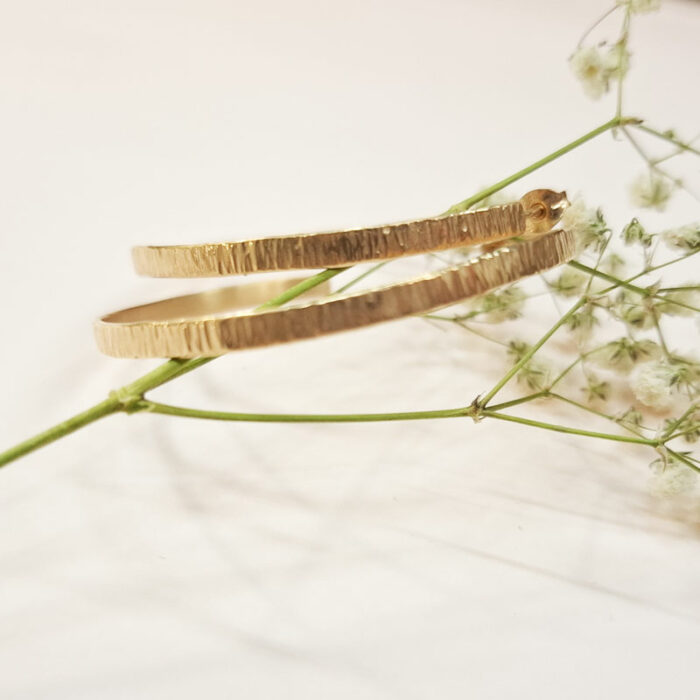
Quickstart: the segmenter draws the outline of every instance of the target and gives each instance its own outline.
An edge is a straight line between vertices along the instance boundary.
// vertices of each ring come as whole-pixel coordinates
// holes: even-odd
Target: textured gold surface
[[[527,233],[538,233],[551,230],[559,219],[567,203],[565,193],[556,193],[550,190],[536,190],[527,194],[518,202],[480,210],[383,226],[324,233],[272,237],[233,242],[180,246],[153,246],[135,247],[132,252],[133,261],[138,274],[156,277],[211,277],[277,270],[331,268],[502,240]]]
[[[554,231],[485,254],[466,263],[423,277],[371,290],[279,309],[232,314],[226,310],[238,302],[259,303],[263,294],[273,295],[269,286],[248,285],[170,299],[109,314],[96,323],[95,330],[98,348],[106,354],[118,357],[180,357],[184,358],[219,355],[230,351],[263,346],[314,337],[432,311],[444,307],[570,260],[575,255],[575,238],[570,232]]]

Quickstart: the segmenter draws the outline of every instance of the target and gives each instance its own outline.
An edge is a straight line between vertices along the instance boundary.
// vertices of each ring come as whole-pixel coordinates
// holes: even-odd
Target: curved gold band
[[[230,351],[263,346],[309,338],[424,313],[459,302],[520,278],[548,269],[571,259],[575,253],[575,237],[567,231],[553,231],[485,254],[463,264],[423,277],[371,290],[278,309],[230,314],[231,304],[260,302],[262,291],[272,297],[271,288],[248,285],[170,299],[124,310],[103,317],[94,327],[98,346],[103,353],[117,357],[175,357],[186,358],[219,355]]]
[[[210,277],[251,273],[264,271],[345,267],[354,264],[504,240],[510,237],[547,232],[556,224],[568,203],[565,193],[557,193],[550,190],[534,190],[515,203],[474,211],[383,226],[324,233],[282,236],[223,243],[177,246],[136,246],[132,251],[133,261],[138,274],[156,277]]]

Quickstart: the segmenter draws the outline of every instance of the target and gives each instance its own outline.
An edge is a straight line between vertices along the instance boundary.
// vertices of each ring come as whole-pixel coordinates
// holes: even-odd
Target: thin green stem
[[[190,372],[216,359],[216,357],[206,357],[208,358],[180,359],[171,359],[135,381],[118,390],[122,394],[139,398],[146,392],[154,389],[174,379]],[[259,306],[257,310],[279,307],[308,291],[340,274],[350,268],[336,268],[322,271],[291,287],[283,293]]]
[[[671,440],[678,436],[678,434],[671,435],[683,422],[689,415],[698,410],[699,406],[698,403],[691,403],[684,412],[683,414],[668,425],[663,434],[664,438]]]
[[[122,405],[118,398],[112,396],[107,399],[84,411],[14,446],[0,454],[0,468],[15,460],[70,434],[102,418],[122,410]]]
[[[464,321],[453,318],[430,314],[425,314],[421,317],[429,321],[436,321],[453,323],[464,330],[480,337],[486,340],[504,347],[508,347],[508,344],[487,334],[482,331],[476,329]]]
[[[646,268],[625,280],[627,284],[641,277],[645,276],[661,269],[682,261],[700,253],[700,249],[694,250],[660,264]],[[604,289],[599,293],[604,294],[614,288],[614,286],[609,288]]]
[[[648,289],[632,284],[628,281],[618,279],[612,275],[590,267],[584,264],[574,260],[569,262],[568,265],[576,269],[613,283],[613,287],[607,289],[600,293],[605,293],[617,287],[623,287],[642,296],[662,300],[667,303],[688,309],[696,312],[700,312],[699,308],[678,301],[653,292]]]
[[[171,359],[133,382],[111,393],[108,399],[92,407],[5,451],[0,454],[0,468],[93,422],[108,415],[122,411],[130,412],[138,409],[135,404],[142,398],[144,393],[202,366],[216,358],[198,358],[190,360]],[[334,269],[321,272],[292,287],[277,297],[262,305],[259,309],[272,308],[283,304],[339,274],[344,269]]]
[[[404,412],[372,413],[342,414],[272,414],[216,411],[195,409],[164,404],[144,399],[138,403],[138,410],[172,416],[223,421],[252,422],[297,423],[344,423],[417,420],[464,417],[474,415],[476,411],[472,406],[450,409]]]
[[[332,295],[338,295],[348,290],[364,279],[383,267],[391,261],[387,260],[376,264],[336,290]]]
[[[484,312],[480,310],[473,310],[467,313],[451,316],[445,316],[438,314],[434,314],[428,313],[423,315],[423,318],[431,320],[455,323],[462,323],[469,320]]]
[[[676,451],[667,448],[667,453],[696,472],[700,473],[700,467],[696,464],[694,460],[689,459],[684,455]]]
[[[446,213],[451,214],[466,211],[475,204],[490,196],[575,149],[594,138],[614,128],[628,124],[638,124],[642,121],[635,118],[616,117],[558,149],[527,167],[502,180],[471,197],[462,201],[448,209]]]
[[[649,166],[650,170],[669,180],[675,185],[686,191],[694,197],[694,193],[688,191],[681,181],[659,166],[656,160],[655,160],[644,150],[639,142],[635,139],[630,130],[623,126],[622,130],[625,136],[633,148],[646,163]]]
[[[506,414],[498,413],[487,410],[481,412],[482,416],[521,424],[557,432],[601,439],[612,441],[638,444],[655,447],[659,445],[658,441],[645,439],[645,438],[611,434],[584,430],[534,420]]]
[[[658,289],[658,292],[667,293],[665,292],[688,291],[696,291],[700,290],[700,285],[681,285],[683,286],[669,287],[663,287]]]
[[[563,395],[553,392],[549,394],[552,398],[575,407],[579,409],[608,420],[614,421],[613,417],[584,404],[583,404]]]
[[[229,412],[195,409],[164,404],[145,399],[139,402],[138,409],[164,415],[209,420],[236,422],[312,423],[353,423],[399,421],[422,420],[467,417],[489,417],[528,425],[553,431],[621,442],[633,443],[657,447],[660,442],[639,437],[633,437],[589,431],[503,414],[493,410],[479,411],[473,406],[450,409],[404,412],[343,414],[276,414]]]
[[[550,396],[550,392],[547,390],[543,390],[538,392],[515,399],[497,404],[492,404],[489,409],[492,411],[498,411],[535,400],[541,398],[546,398]]]
[[[616,4],[608,10],[591,25],[583,34],[579,40],[576,48],[580,48],[585,40],[595,28],[601,24],[605,19],[619,9],[620,5]]]
[[[700,157],[700,150],[693,147],[688,143],[681,141],[671,134],[658,131],[640,122],[630,125],[642,131],[673,144],[678,147],[681,151],[685,151],[693,154]]]
[[[577,357],[556,376],[549,386],[550,390],[560,382],[580,363],[584,360],[584,359],[589,353],[582,353]]]
[[[583,304],[584,300],[580,299],[551,327],[549,331],[542,336],[539,341],[532,346],[523,356],[506,374],[480,401],[480,406],[487,406],[489,401],[527,364],[534,355],[549,339]]]
[[[615,417],[598,410],[557,393],[550,393],[552,398],[563,402],[578,408],[579,409],[615,423],[623,428],[636,435],[641,437],[641,433],[634,430],[629,426],[625,424],[622,424],[615,420]],[[645,430],[651,430],[643,426],[638,426]]]
[[[618,41],[623,51],[626,49],[629,38],[629,34],[631,14],[630,6],[626,4],[625,11],[620,38]],[[624,76],[622,72],[618,70],[618,86],[616,104],[616,115],[619,119],[622,113],[623,93]],[[617,8],[619,5],[615,4]]]
[[[491,336],[483,331],[478,330],[471,325],[465,322],[461,322],[457,321],[459,322],[455,322],[459,327],[472,334],[503,347],[508,348],[509,344]]]

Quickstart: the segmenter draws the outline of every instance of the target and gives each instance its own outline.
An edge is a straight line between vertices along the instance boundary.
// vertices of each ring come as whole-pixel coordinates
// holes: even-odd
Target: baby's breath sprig
[[[687,447],[700,441],[700,360],[687,350],[670,347],[666,335],[669,323],[686,323],[690,347],[696,347],[700,307],[700,283],[696,280],[664,281],[662,276],[700,252],[700,225],[696,222],[665,230],[650,230],[636,217],[617,233],[608,225],[601,209],[588,207],[580,197],[575,198],[563,217],[562,226],[576,233],[580,255],[566,267],[542,277],[545,289],[557,308],[557,321],[536,341],[527,340],[523,331],[514,339],[513,331],[538,293],[528,284],[518,284],[487,294],[455,313],[429,314],[430,321],[450,323],[497,345],[505,357],[506,373],[489,389],[459,408],[387,413],[341,414],[264,414],[214,411],[169,405],[150,400],[148,392],[216,359],[170,360],[137,380],[109,394],[105,400],[0,454],[0,467],[111,414],[148,412],[168,416],[223,421],[334,423],[454,418],[491,419],[588,438],[644,446],[653,450],[651,485],[655,492],[668,495],[695,488],[700,461]],[[447,214],[516,199],[502,194],[505,188],[610,131],[621,133],[647,166],[629,186],[635,208],[665,211],[676,189],[686,189],[685,183],[664,168],[669,161],[684,155],[700,156],[694,139],[684,139],[671,130],[656,130],[636,118],[623,116],[623,87],[631,65],[630,31],[635,18],[659,9],[661,0],[618,0],[583,36],[569,61],[587,96],[597,100],[616,88],[616,110],[612,119],[450,208]],[[536,400],[565,405],[580,412],[581,424],[561,425],[510,412]],[[310,289],[346,271],[339,269],[320,272],[264,305],[268,308],[283,305]],[[616,36],[590,44],[591,34],[611,16],[622,17]],[[658,157],[650,156],[640,138],[657,139],[673,149]],[[346,291],[388,263],[382,262],[363,271],[341,286],[340,291]],[[496,398],[513,378],[523,393],[496,404]],[[559,356],[542,357],[542,348],[557,334]],[[588,428],[582,417],[609,424],[607,430]],[[483,322],[491,324],[489,332],[483,331]],[[569,305],[562,313],[559,304]]]

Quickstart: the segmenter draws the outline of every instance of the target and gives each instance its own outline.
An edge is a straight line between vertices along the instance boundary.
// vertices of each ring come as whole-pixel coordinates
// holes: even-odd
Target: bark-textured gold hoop
[[[133,261],[138,274],[156,277],[212,277],[278,270],[332,268],[502,240],[516,236],[549,231],[556,225],[568,203],[565,193],[557,193],[550,190],[533,190],[517,202],[485,209],[383,226],[324,233],[294,235],[209,244],[174,246],[151,246],[135,247],[132,251]]]
[[[548,269],[571,259],[575,253],[575,237],[567,231],[555,231],[497,249],[459,265],[419,278],[371,290],[278,309],[230,314],[230,304],[238,304],[243,296],[250,303],[259,303],[261,290],[244,292],[238,287],[175,298],[120,311],[106,316],[96,323],[95,330],[98,347],[103,353],[118,357],[176,357],[187,358],[219,355],[231,351],[299,340],[356,328],[427,312],[459,302],[525,276]]]

